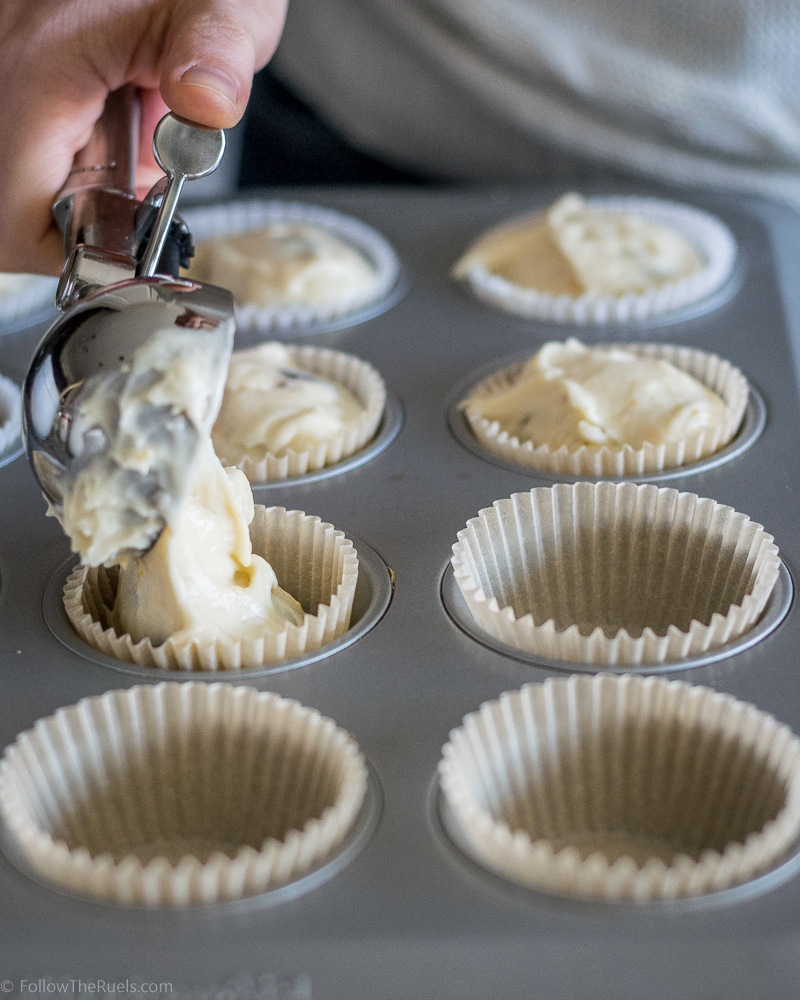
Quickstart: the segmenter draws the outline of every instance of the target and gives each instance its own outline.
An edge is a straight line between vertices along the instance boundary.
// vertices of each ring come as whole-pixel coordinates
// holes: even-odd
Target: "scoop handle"
[[[132,258],[132,241],[137,203],[135,197],[135,169],[138,150],[140,119],[140,105],[136,86],[129,84],[109,94],[103,111],[86,146],[76,154],[71,171],[53,206],[53,213],[65,237],[65,254],[68,258],[79,244]]]

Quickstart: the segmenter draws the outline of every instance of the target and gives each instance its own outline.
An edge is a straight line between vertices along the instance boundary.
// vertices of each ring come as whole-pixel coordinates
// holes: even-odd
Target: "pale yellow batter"
[[[594,450],[604,447],[617,451],[625,444],[638,449],[646,442],[653,445],[679,440],[719,424],[723,418],[725,403],[697,380],[664,360],[642,358],[620,348],[588,347],[572,337],[564,343],[549,342],[528,362],[512,385],[494,394],[468,399],[464,407],[477,409],[484,418],[498,422],[501,428],[521,441],[531,441],[535,447],[547,445],[554,449],[564,446],[573,451],[585,445]]]
[[[690,276],[704,267],[703,258],[683,236],[672,229],[633,214],[594,209],[576,193],[563,195],[544,215],[492,231],[478,241],[457,265],[454,272],[456,277],[466,277],[474,266],[479,266],[519,287],[533,289],[547,294],[577,296],[587,293],[617,296],[629,293],[640,293]]]
[[[368,260],[354,248],[324,229],[299,222],[276,222],[265,228],[207,241],[198,246],[196,259],[189,272],[192,277],[228,288],[239,305],[328,308],[338,310],[353,308],[370,299],[378,283],[378,274]]]
[[[305,616],[298,602],[279,587],[271,565],[252,551],[248,527],[254,516],[253,496],[245,475],[235,469],[224,469],[208,441],[199,462],[190,493],[183,502],[176,517],[145,556],[129,559],[122,568],[113,619],[118,634],[130,633],[135,643],[148,636],[156,646],[171,636],[178,645],[193,641],[256,639],[266,631],[282,632],[287,621],[301,625]]]
[[[307,373],[293,365],[287,347],[278,343],[266,343],[252,349],[234,352],[231,359],[221,410],[213,430],[214,446],[222,461],[237,466],[246,456],[255,462],[261,462],[267,453],[281,458],[289,451],[302,452],[319,443],[331,440],[345,433],[365,413],[365,407],[345,388]]]
[[[89,565],[120,565],[120,580],[112,618],[118,634],[130,633],[135,643],[148,636],[156,646],[172,636],[176,642],[257,639],[266,632],[283,632],[287,621],[302,625],[304,613],[297,601],[279,587],[272,566],[252,552],[248,527],[255,513],[252,492],[244,474],[235,469],[224,469],[212,446],[211,427],[220,407],[229,348],[221,354],[214,338],[205,338],[200,331],[167,327],[135,352],[129,371],[98,380],[93,392],[86,392],[80,418],[88,426],[107,427],[110,433],[119,406],[119,430],[109,451],[82,467],[64,498],[63,508],[57,513],[75,548]],[[182,484],[182,491],[174,505],[152,513],[145,487],[149,480],[132,477],[132,473],[163,473],[165,469]],[[178,437],[165,431],[177,428]]]
[[[522,226],[494,231],[481,238],[455,268],[454,275],[459,278],[465,278],[473,266],[479,265],[492,274],[498,275],[514,285],[524,288],[531,288],[554,295],[579,296],[583,290],[569,262],[560,250],[544,217],[539,217]]]

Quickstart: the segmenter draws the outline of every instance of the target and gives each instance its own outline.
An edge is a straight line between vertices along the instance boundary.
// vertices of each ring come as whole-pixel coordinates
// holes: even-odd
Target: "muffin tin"
[[[0,989],[7,995],[31,995],[20,981],[171,983],[173,996],[348,1000],[541,996],[551,1000],[796,998],[800,976],[800,855],[792,848],[769,873],[734,889],[692,900],[641,904],[568,901],[519,887],[479,867],[454,843],[443,825],[435,772],[449,732],[485,701],[556,673],[553,663],[529,662],[475,640],[450,606],[447,583],[451,545],[468,520],[496,500],[552,481],[483,457],[448,424],[458,393],[499,363],[574,333],[588,343],[638,339],[683,344],[718,353],[742,369],[754,387],[756,434],[727,461],[669,474],[669,485],[717,500],[749,515],[774,535],[786,567],[754,641],[677,669],[671,676],[726,692],[765,710],[800,734],[800,683],[797,679],[800,617],[790,591],[800,556],[796,509],[800,495],[800,412],[794,351],[800,348],[800,222],[788,209],[754,199],[649,190],[642,193],[686,201],[714,213],[730,227],[739,245],[738,286],[713,310],[660,323],[579,329],[518,319],[479,303],[448,277],[453,263],[479,232],[509,216],[549,204],[559,190],[437,191],[304,190],[291,196],[353,215],[373,226],[391,241],[414,285],[393,308],[358,325],[318,334],[313,342],[360,356],[376,367],[399,402],[388,421],[403,430],[369,461],[311,478],[254,488],[256,502],[316,513],[354,539],[366,571],[355,640],[319,658],[274,670],[212,677],[297,699],[353,733],[370,766],[370,812],[329,878],[235,903],[172,911],[148,911],[85,901],[34,881],[5,854],[0,857]],[[5,746],[36,721],[85,697],[165,677],[108,663],[59,632],[57,592],[70,561],[68,543],[46,509],[24,458],[0,470],[0,739]],[[44,326],[6,334],[0,342],[0,371],[19,382]]]

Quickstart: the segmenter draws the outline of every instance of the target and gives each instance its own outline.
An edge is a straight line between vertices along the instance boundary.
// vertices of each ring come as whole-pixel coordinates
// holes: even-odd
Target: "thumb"
[[[267,62],[277,46],[286,12],[286,0],[184,0],[175,6],[167,36],[161,79],[161,94],[171,110],[186,119],[214,128],[231,128],[243,115],[251,89],[253,74]]]

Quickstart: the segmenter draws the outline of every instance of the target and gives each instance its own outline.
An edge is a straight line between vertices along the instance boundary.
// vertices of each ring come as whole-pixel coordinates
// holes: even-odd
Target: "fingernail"
[[[216,93],[235,107],[237,99],[238,89],[235,81],[224,71],[216,67],[205,65],[195,65],[184,71],[180,83],[187,85],[201,87]]]

